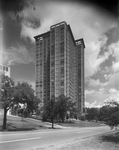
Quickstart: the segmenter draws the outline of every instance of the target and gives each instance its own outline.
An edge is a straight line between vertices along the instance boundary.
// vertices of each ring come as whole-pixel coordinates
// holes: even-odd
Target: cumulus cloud
[[[98,79],[87,78],[86,81],[86,85],[85,83],[86,87],[85,85],[86,89],[91,90],[92,88],[95,92],[96,90],[99,91],[99,89],[102,89],[106,87],[107,86],[107,82],[100,82],[100,80]]]
[[[119,91],[119,72],[111,74],[108,82],[107,87],[107,88],[111,89],[109,88],[113,88]]]
[[[118,51],[119,46],[118,39],[119,32],[117,24],[115,18],[113,18],[107,13],[102,12],[96,8],[92,6],[84,5],[83,3],[79,4],[70,2],[58,2],[60,1],[55,2],[49,1],[45,2],[38,1],[36,0],[35,9],[30,7],[26,7],[19,12],[18,14],[20,21],[21,29],[20,34],[21,38],[25,39],[29,38],[34,44],[34,36],[41,34],[50,30],[50,26],[57,23],[62,21],[66,21],[70,25],[75,38],[76,39],[80,38],[84,38],[85,46],[86,44],[85,53],[85,78],[89,77],[86,81],[86,90],[85,92],[87,105],[94,106],[100,105],[101,106],[104,100],[110,97],[110,94],[113,94],[114,91],[112,89],[118,90],[119,81],[118,76],[119,76],[118,71],[119,54]],[[10,50],[4,52],[4,61],[10,64],[14,64],[15,62],[20,63],[28,63],[34,60],[30,55],[25,46],[20,45],[16,47],[10,47]],[[94,80],[91,76],[99,72],[102,72],[101,64],[104,63],[105,65],[105,61],[109,59],[110,55],[113,55],[116,59],[116,61],[113,61],[112,66],[105,66],[105,74],[102,75],[106,79],[105,83],[101,82],[99,78]],[[11,12],[11,17],[14,21],[14,16]]]
[[[102,42],[100,41],[96,42],[93,42],[89,44],[87,49],[90,50],[85,57],[85,65],[86,63],[85,68],[86,72],[86,76],[90,76],[99,71],[100,70],[100,66],[103,62],[107,60],[112,53],[112,52],[111,50],[107,52],[103,53],[105,54],[101,56],[98,56],[98,54],[100,50]]]
[[[89,95],[95,92],[94,90],[85,90],[85,95]]]
[[[113,62],[112,68],[114,72],[119,72],[119,62],[115,62],[114,64]]]
[[[119,40],[117,43],[113,43],[109,46],[109,50],[113,51],[113,56],[115,59],[115,61],[113,62],[111,67],[113,72],[115,72],[113,73],[119,72]]]
[[[105,34],[102,40],[98,40],[103,33],[112,26],[112,22],[114,22],[114,20],[111,16],[110,18],[106,12],[105,15],[98,10],[98,7],[97,9],[90,5],[91,6],[81,3],[63,2],[52,2],[52,1],[41,3],[41,1],[36,1],[35,10],[35,11],[29,7],[27,7],[23,10],[21,11],[19,15],[22,19],[21,26],[21,37],[24,38],[30,38],[32,42],[35,42],[34,37],[35,36],[39,34],[41,34],[50,30],[50,26],[59,22],[64,21],[71,25],[72,31],[74,35],[75,39],[82,38],[84,38],[85,46],[86,44],[85,55],[85,74],[86,76],[90,76],[99,69],[98,66],[108,58],[109,54],[107,52],[104,56],[97,58],[98,55],[101,47],[103,43],[107,40],[107,36]]]
[[[105,15],[103,15],[103,20],[102,17],[99,13],[98,14],[96,9],[91,6],[83,5],[81,2],[81,4],[65,2],[54,2],[50,1],[46,3],[42,3],[38,1],[36,1],[35,11],[29,7],[30,8],[26,8],[20,13],[20,17],[21,17],[24,19],[30,19],[40,21],[40,25],[41,24],[35,31],[32,27],[28,29],[33,31],[30,33],[35,33],[30,35],[28,33],[29,38],[32,40],[33,35],[36,34],[40,34],[47,31],[51,25],[55,24],[61,21],[67,21],[71,26],[72,27],[75,38],[79,38],[79,36],[87,37],[86,40],[86,41],[90,41],[89,40],[96,37],[98,32],[99,35],[101,30],[101,32],[103,32],[105,27],[108,28],[109,28],[110,24],[108,23],[113,20],[111,19]],[[101,23],[104,21],[104,18],[106,18],[105,26],[104,27]],[[27,31],[26,34],[20,34],[24,37],[27,36]],[[24,29],[23,27],[22,30]]]
[[[118,23],[116,24],[114,24],[116,25],[112,27],[107,30],[104,34],[105,38],[106,36],[106,41],[105,42],[102,46],[100,50],[99,55],[104,55],[105,52],[110,51],[110,49],[112,48],[113,49],[115,45],[115,43],[119,42],[119,27]],[[111,47],[111,48],[109,46],[112,45]]]
[[[85,102],[85,107],[91,108],[95,107],[98,108],[102,107],[103,104],[96,103],[98,102],[96,101],[95,101],[91,103],[87,102]]]
[[[118,93],[118,91],[116,89],[112,88],[110,90],[109,88],[109,93],[112,94]]]
[[[86,101],[90,102],[88,103],[90,104],[94,102],[95,100],[99,103],[104,101],[106,99],[110,99],[113,97],[114,100],[119,99],[119,59],[119,27],[118,25],[114,25],[102,34],[102,38],[99,39],[98,46],[97,45],[98,50],[97,53],[93,53],[95,54],[95,61],[92,60],[93,64],[94,62],[93,70],[95,70],[95,72],[92,71],[92,73],[95,78],[96,79],[88,78],[87,79],[89,80],[86,80],[86,85],[87,91],[92,89],[96,91],[90,94],[86,94]],[[102,78],[101,74],[102,76],[103,74],[104,79],[102,83],[100,81]],[[87,63],[90,64],[90,61]],[[91,70],[90,73],[91,75]],[[97,55],[97,59],[96,57]],[[92,66],[91,64],[90,66]],[[92,57],[93,59],[93,56]],[[91,99],[93,100],[90,100]]]
[[[6,64],[10,66],[10,65],[14,65],[16,63],[23,64],[27,64],[31,62],[33,62],[33,58],[27,50],[25,46],[17,44],[19,45],[16,47],[10,47],[10,49],[8,50],[4,50],[2,54],[3,56],[1,57],[5,58],[3,60],[3,64]]]

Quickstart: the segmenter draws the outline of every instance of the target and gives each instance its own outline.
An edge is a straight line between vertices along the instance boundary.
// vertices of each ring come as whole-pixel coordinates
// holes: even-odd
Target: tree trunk
[[[7,108],[4,108],[4,112],[3,123],[2,129],[5,130],[6,130],[7,117]]]
[[[51,119],[52,124],[52,128],[54,128],[54,119]]]

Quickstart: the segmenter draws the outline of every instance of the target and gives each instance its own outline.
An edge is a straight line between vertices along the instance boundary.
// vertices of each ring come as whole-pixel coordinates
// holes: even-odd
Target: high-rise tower
[[[75,40],[70,27],[66,22],[61,22],[50,27],[50,31],[47,32],[34,37],[36,41],[36,94],[43,102],[43,100],[47,100],[52,96],[50,95],[55,95],[55,97],[57,97],[62,94],[63,94],[68,97],[77,102],[77,106],[81,114],[83,112],[84,104],[84,51],[85,45],[83,39],[81,39]]]

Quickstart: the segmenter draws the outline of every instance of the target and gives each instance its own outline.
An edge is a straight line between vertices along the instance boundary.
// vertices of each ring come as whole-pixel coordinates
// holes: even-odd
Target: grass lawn
[[[42,122],[33,120],[32,119],[24,118],[23,121],[21,117],[9,116],[7,116],[7,130],[10,131],[18,131],[23,130],[21,131],[25,130],[29,130],[42,129],[47,128]],[[2,130],[2,125],[3,117],[4,116],[0,115],[0,130]]]
[[[7,130],[10,131],[16,131],[31,130],[40,129],[51,128],[51,124],[47,123],[48,122],[43,122],[40,120],[32,119],[28,118],[24,118],[23,121],[21,117],[11,116],[7,116]],[[78,121],[74,121],[73,123],[55,123],[58,125],[66,127],[90,127],[99,126],[102,124],[100,123],[91,122],[85,121],[76,120]],[[2,130],[2,125],[3,117],[4,116],[0,115],[0,130]],[[54,128],[59,128],[58,126]]]
[[[105,125],[100,122],[92,122],[77,120],[76,120],[72,122],[67,123],[69,122],[65,123],[56,123],[62,126],[69,127],[92,127],[101,126]]]

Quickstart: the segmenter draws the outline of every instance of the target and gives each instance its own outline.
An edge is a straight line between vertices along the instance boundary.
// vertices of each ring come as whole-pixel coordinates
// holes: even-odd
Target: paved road
[[[24,131],[18,132],[1,132],[0,135],[0,150],[37,150],[41,148],[41,147],[55,145],[59,145],[64,143],[69,142],[78,138],[79,139],[92,136],[93,135],[95,135],[103,133],[110,131],[110,128],[106,126],[100,127],[75,128],[56,129],[49,129],[32,131],[28,131],[22,132]]]

